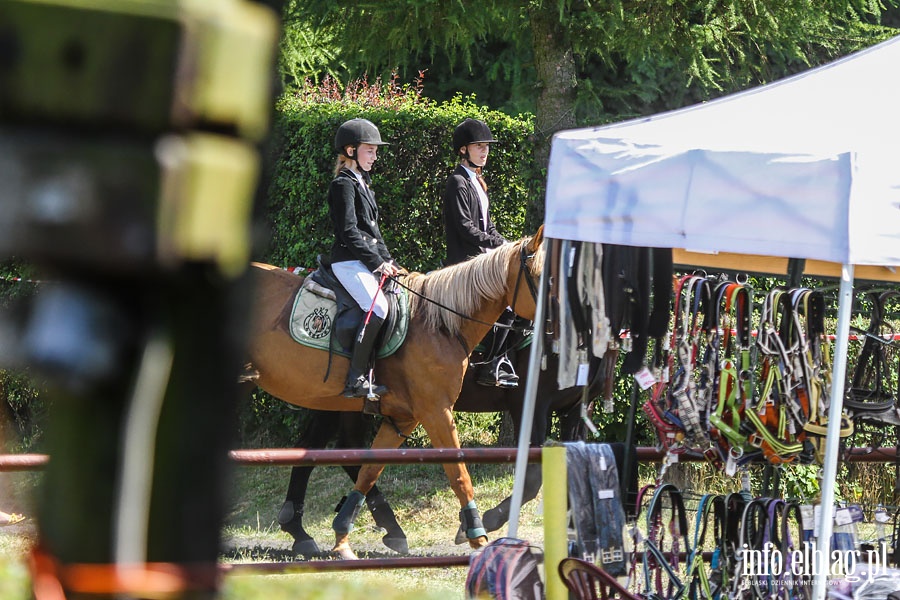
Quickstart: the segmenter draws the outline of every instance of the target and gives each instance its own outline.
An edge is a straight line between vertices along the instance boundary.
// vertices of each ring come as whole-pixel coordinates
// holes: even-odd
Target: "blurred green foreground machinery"
[[[34,298],[0,316],[0,365],[6,368],[26,367],[47,381],[52,410],[45,441],[50,458],[39,496],[38,543],[31,558],[34,596],[39,600],[109,597],[215,598],[219,582],[216,565],[243,335],[247,294],[241,279],[251,252],[254,208],[261,169],[258,147],[266,135],[271,108],[274,55],[279,30],[278,7],[245,0],[0,0],[0,259],[14,258],[36,266],[43,282]]]

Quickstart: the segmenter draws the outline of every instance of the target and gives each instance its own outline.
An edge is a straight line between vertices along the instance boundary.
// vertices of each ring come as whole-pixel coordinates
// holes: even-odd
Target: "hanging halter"
[[[688,541],[688,524],[682,494],[675,485],[667,483],[657,486],[647,510],[646,520],[647,536],[644,541],[645,547],[643,560],[645,587],[645,597],[649,600],[665,599],[677,600],[683,597],[686,587],[679,576],[679,565],[678,558],[681,550],[688,553],[690,549]],[[665,495],[669,501],[670,520],[667,525],[663,521],[665,511],[662,499]],[[671,535],[670,550],[665,553],[666,537],[667,532]],[[664,586],[663,573],[667,576],[668,582]]]
[[[696,514],[693,541],[693,548],[687,560],[688,597],[692,599],[699,598],[714,600],[720,597],[723,587],[727,582],[727,576],[723,568],[725,547],[725,526],[726,508],[724,495],[706,494],[700,500]],[[709,568],[703,556],[710,515],[713,519],[713,549]]]
[[[865,340],[856,365],[844,404],[852,413],[854,418],[870,422],[884,422],[895,425],[896,417],[888,421],[882,413],[889,412],[896,412],[896,392],[891,388],[892,370],[897,368],[890,364],[890,358],[886,350],[893,343],[893,339],[884,336],[886,310],[884,305],[888,299],[899,297],[900,293],[892,290],[878,294],[873,292],[868,294],[872,304],[869,326],[864,333]]]
[[[755,456],[754,450],[741,430],[746,406],[752,401],[753,385],[753,369],[751,353],[751,314],[752,308],[751,289],[742,283],[725,282],[716,287],[716,330],[721,332],[721,338],[715,345],[718,369],[716,390],[717,396],[709,416],[710,437],[719,456],[718,461],[713,463],[721,466],[729,475],[733,475],[738,464],[744,464]]]
[[[698,287],[708,286],[704,277],[695,275],[685,275],[676,282],[674,293],[675,321],[673,330],[668,339],[668,347],[658,344],[653,368],[657,371],[651,397],[643,403],[642,408],[655,427],[661,445],[670,455],[685,452],[692,443],[706,439],[706,434],[701,421],[700,410],[694,401],[692,389],[692,372],[696,354],[692,348],[692,342],[697,325],[697,315],[701,306],[700,301],[704,294],[695,292]]]
[[[762,387],[759,397],[754,406],[748,406],[745,415],[744,429],[748,436],[748,442],[753,446],[760,449],[771,464],[792,463],[803,450],[803,445],[797,435],[798,430],[802,433],[803,422],[797,423],[790,419],[790,413],[797,412],[788,408],[793,378],[793,364],[790,356],[797,348],[791,344],[789,319],[791,307],[789,295],[783,288],[775,288],[767,294],[762,307],[757,344],[761,356],[761,377]]]

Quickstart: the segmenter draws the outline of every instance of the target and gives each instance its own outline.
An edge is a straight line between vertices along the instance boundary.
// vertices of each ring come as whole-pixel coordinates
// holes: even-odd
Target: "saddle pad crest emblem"
[[[304,320],[303,326],[307,335],[313,339],[321,339],[326,337],[330,334],[332,325],[332,319],[326,308],[320,307],[316,307],[309,313]]]

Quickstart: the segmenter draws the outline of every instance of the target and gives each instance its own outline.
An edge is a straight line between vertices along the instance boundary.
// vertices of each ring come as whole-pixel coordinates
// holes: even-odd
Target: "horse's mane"
[[[511,257],[521,251],[523,245],[528,244],[532,238],[526,238],[506,243],[488,253],[479,255],[467,261],[446,267],[426,274],[410,273],[405,284],[424,299],[413,293],[410,297],[410,317],[420,316],[430,330],[446,329],[450,335],[456,335],[461,328],[463,319],[458,313],[469,316],[476,311],[484,300],[495,300],[501,298],[506,290],[506,283]],[[543,267],[543,243],[539,248],[531,266],[532,273],[540,273]],[[524,289],[528,286],[523,283]]]

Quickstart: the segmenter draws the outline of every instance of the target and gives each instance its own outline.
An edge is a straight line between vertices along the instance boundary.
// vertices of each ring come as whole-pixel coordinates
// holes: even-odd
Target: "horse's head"
[[[535,316],[538,290],[544,263],[543,224],[534,236],[521,240],[519,252],[511,258],[512,262],[508,271],[508,304],[516,314],[526,319],[533,320]]]

